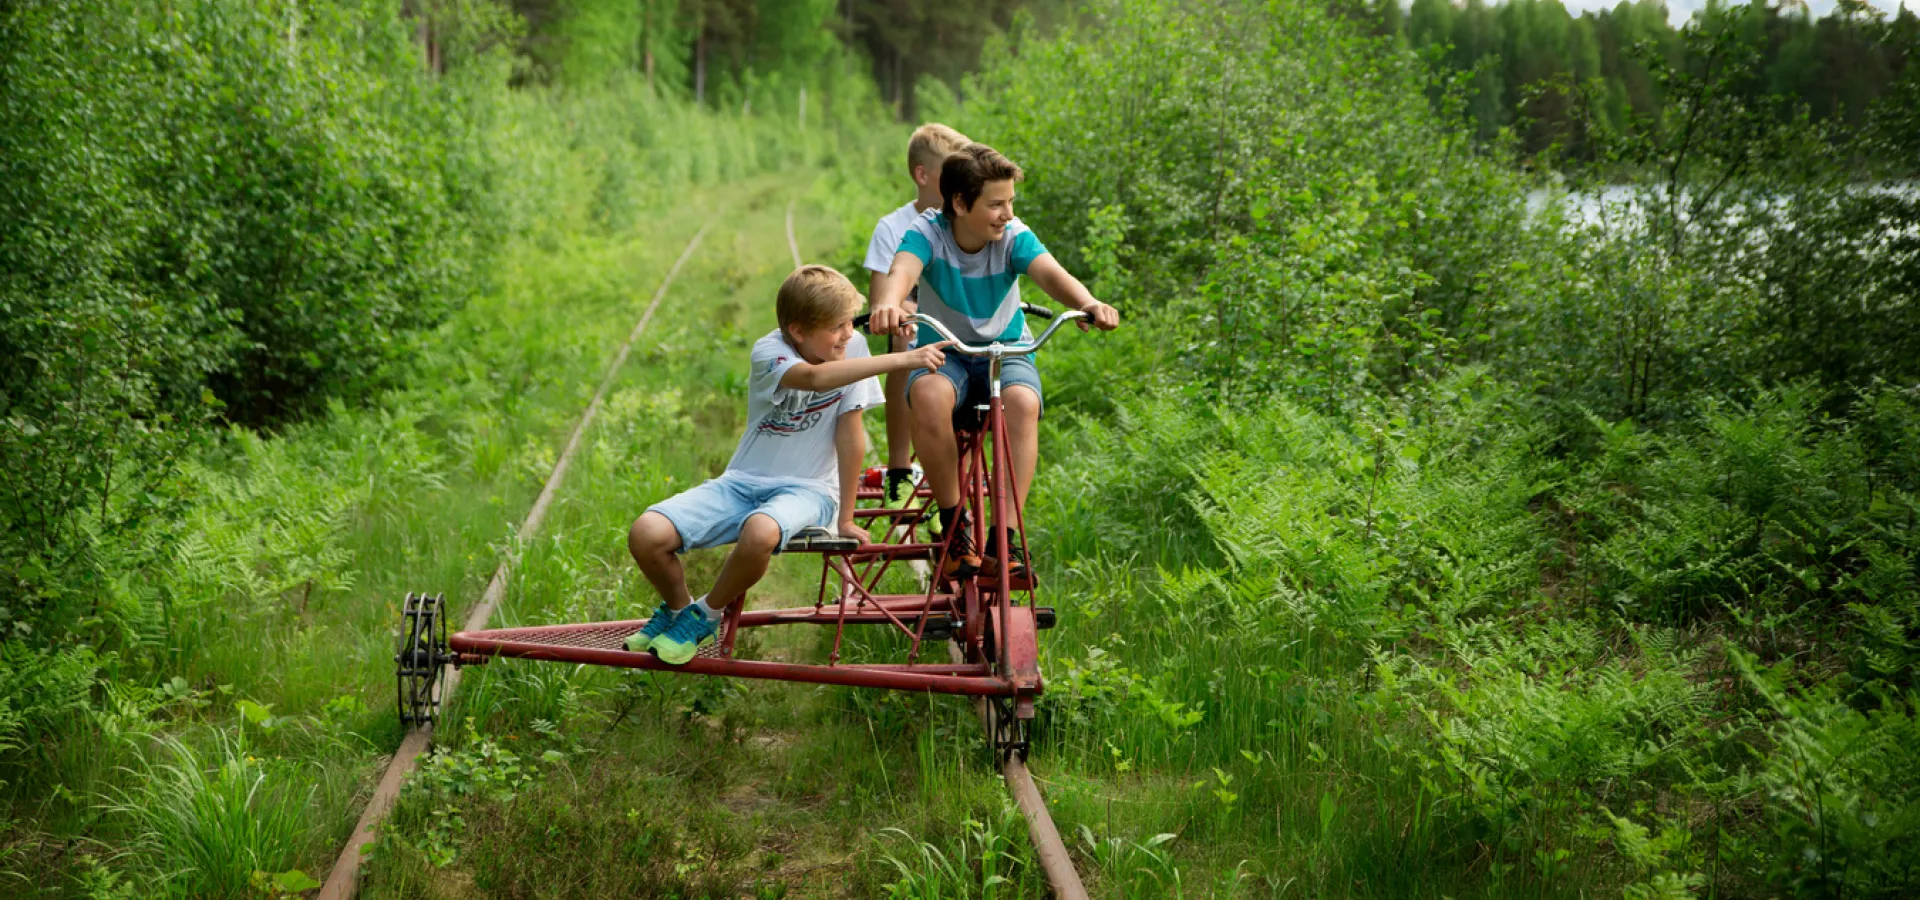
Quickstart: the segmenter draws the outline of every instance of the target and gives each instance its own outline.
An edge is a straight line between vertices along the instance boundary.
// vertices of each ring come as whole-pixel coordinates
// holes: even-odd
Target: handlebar
[[[960,341],[944,324],[922,313],[914,313],[908,320],[929,326],[945,340],[952,343],[951,350],[969,356],[1007,357],[1028,355],[1040,349],[1060,327],[1069,322],[1091,318],[1087,313],[1075,310],[1056,314],[1051,310],[1022,303],[1023,308],[1041,318],[1054,320],[1034,341],[1008,344],[997,341],[984,345],[971,345]],[[869,313],[855,317],[853,323],[856,328],[864,330],[871,317]]]
[[[1029,303],[1021,302],[1021,309],[1027,315],[1046,320],[1053,320],[1056,316],[1056,312],[1050,308]],[[864,331],[871,317],[871,313],[863,313],[853,318],[852,323],[856,329]]]

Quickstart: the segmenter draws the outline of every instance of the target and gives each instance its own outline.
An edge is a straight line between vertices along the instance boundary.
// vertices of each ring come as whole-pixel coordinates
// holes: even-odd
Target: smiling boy
[[[901,303],[917,281],[920,312],[938,320],[965,343],[1015,342],[1028,337],[1017,284],[1023,274],[1057,302],[1088,314],[1095,326],[1108,331],[1118,327],[1119,311],[1097,299],[1047,251],[1036,235],[1013,215],[1014,185],[1025,176],[1018,166],[991,148],[974,142],[945,160],[939,180],[943,207],[921,215],[903,237],[880,292],[872,298],[871,330],[878,334],[901,329],[908,320]],[[971,546],[967,529],[952,530],[961,497],[952,413],[966,404],[986,403],[989,360],[946,351],[942,363],[910,373],[907,392],[914,425],[914,442],[938,508],[941,532],[955,535],[942,575],[961,579],[981,571],[982,555]],[[1042,410],[1041,380],[1030,356],[1005,358],[1002,369],[1002,399],[1008,431],[1016,502],[1023,508],[1037,460],[1038,421]],[[1009,569],[1015,579],[1030,578],[1018,534],[1009,530]],[[918,339],[924,345],[938,336],[923,326]]]
[[[651,650],[666,663],[683,665],[713,639],[724,610],[763,577],[773,556],[803,527],[834,525],[841,535],[867,541],[868,535],[854,523],[855,493],[866,442],[860,411],[881,401],[876,375],[939,365],[945,344],[872,357],[850,323],[863,298],[845,276],[827,266],[807,265],[793,271],[780,287],[775,304],[779,327],[752,346],[746,430],[727,469],[718,477],[652,506],[630,527],[629,551],[663,601],[643,629],[626,640],[629,651]],[[679,553],[735,543],[709,593],[695,600],[689,593]]]

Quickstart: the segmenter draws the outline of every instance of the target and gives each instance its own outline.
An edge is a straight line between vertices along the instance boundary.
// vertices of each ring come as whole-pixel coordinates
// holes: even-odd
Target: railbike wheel
[[[410,594],[406,597],[395,655],[397,707],[401,725],[407,728],[429,725],[436,721],[441,700],[441,677],[445,663],[450,662],[443,595]]]
[[[1030,720],[1017,717],[1014,697],[989,697],[987,701],[987,726],[989,747],[997,766],[1016,759],[1023,762],[1027,759],[1030,748]]]
[[[986,725],[988,745],[996,767],[1016,758],[1023,762],[1027,759],[1030,746],[1030,719],[1018,718],[1016,700],[1012,697],[988,697]],[[985,609],[982,652],[985,661],[998,667],[997,628],[998,621],[994,609],[990,606]]]

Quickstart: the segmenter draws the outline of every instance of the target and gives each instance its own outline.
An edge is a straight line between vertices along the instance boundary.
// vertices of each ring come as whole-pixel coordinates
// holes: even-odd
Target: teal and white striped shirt
[[[1006,227],[1003,236],[974,253],[963,252],[955,241],[950,223],[939,210],[930,209],[914,221],[902,237],[898,250],[916,255],[924,266],[919,282],[919,311],[937,319],[965,343],[1020,340],[1029,335],[1021,309],[1017,282],[1032,262],[1048,252],[1034,233],[1015,217]],[[922,346],[941,340],[933,330],[923,325],[917,343]]]

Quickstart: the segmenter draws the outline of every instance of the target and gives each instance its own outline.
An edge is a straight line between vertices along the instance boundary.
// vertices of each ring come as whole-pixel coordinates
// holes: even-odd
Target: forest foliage
[[[647,84],[638,68],[579,85],[526,81],[525,24],[493,2],[437,5],[443,19],[414,18],[402,2],[285,3],[119,0],[105,4],[19,3],[0,10],[0,525],[0,893],[44,878],[47,891],[114,896],[135,884],[180,896],[253,896],[252,875],[328,853],[351,818],[358,776],[392,727],[369,707],[384,683],[352,674],[389,643],[380,568],[440,567],[454,584],[486,543],[544,448],[546,392],[574,416],[602,362],[599,334],[628,316],[599,268],[644,217],[673,216],[691,191],[773,171],[867,161],[868,138],[887,117],[869,78],[850,64],[811,74],[813,115],[714,113]],[[466,510],[457,532],[428,539],[423,515],[442,506]],[[418,506],[452,474],[476,484],[475,495]],[[528,312],[496,299],[539,291],[556,305]]]
[[[1045,738],[1059,764],[1113,779],[1139,766],[1196,787],[1165,803],[1187,840],[1221,858],[1223,881],[1307,879],[1322,892],[1550,893],[1602,886],[1634,896],[1906,896],[1920,875],[1916,678],[1920,657],[1920,196],[1860,182],[1861,163],[1920,159],[1920,68],[1904,63],[1910,25],[1726,6],[1675,32],[1633,5],[1577,20],[1553,4],[1434,6],[1379,34],[1365,12],[1301,2],[1106,0],[1054,19],[995,5],[933,53],[902,52],[954,28],[961,7],[881,3],[611,3],[118,1],[80,5],[28,0],[0,11],[0,780],[15,811],[68,809],[76,834],[113,822],[117,864],[152,876],[198,846],[180,823],[201,820],[240,836],[175,892],[247,894],[252,866],[325,851],[304,811],[349,808],[372,711],[328,682],[356,658],[285,679],[285,709],[250,700],[212,743],[180,740],[170,723],[208,718],[216,669],[279,672],[278,645],[237,645],[353,587],[348,529],[405,542],[407,486],[433,487],[454,455],[479,483],[510,481],[547,451],[501,444],[503,407],[593,346],[476,346],[460,312],[503,282],[555,291],[555,317],[588,291],[501,248],[584,253],[701,186],[806,164],[869,166],[868,139],[890,116],[955,101],[942,85],[975,64],[953,122],[1023,164],[1020,213],[1130,327],[1049,347],[1049,466],[1035,495],[1037,553],[1075,606],[1049,638]],[[1163,841],[1088,832],[1089,858],[1141,892],[1165,888]],[[82,892],[129,893],[106,868]]]
[[[1663,3],[1641,0],[1575,14],[1557,0],[1451,3],[1444,0],[1386,1],[1347,8],[1376,34],[1423,55],[1463,80],[1468,119],[1483,141],[1509,128],[1529,157],[1552,149],[1563,158],[1591,162],[1604,160],[1605,148],[1593,139],[1593,131],[1632,132],[1658,122],[1669,102],[1662,69],[1704,73],[1729,46],[1709,47],[1691,39],[1700,34],[1730,32],[1732,47],[1753,59],[1742,64],[1749,76],[1733,88],[1746,103],[1767,105],[1784,121],[1803,115],[1843,136],[1882,127],[1872,112],[1881,100],[1906,91],[1904,103],[1913,103],[1909,65],[1920,45],[1920,17],[1903,4],[1890,14],[1864,2],[1840,2],[1825,16],[1814,16],[1804,4],[1713,2],[1676,27]],[[1861,165],[1890,166],[1896,178],[1914,176],[1914,156],[1857,144]]]
[[[1920,195],[1856,184],[1849,161],[1889,134],[1826,129],[1795,96],[1746,94],[1768,61],[1739,47],[1752,12],[1696,21],[1677,40],[1714,66],[1657,62],[1658,126],[1610,138],[1641,179],[1576,195],[1524,175],[1512,148],[1480,140],[1472,81],[1295,3],[1178,5],[1126,0],[1095,6],[1080,28],[1052,40],[1012,38],[970,84],[963,129],[987,136],[1028,170],[1021,215],[1134,325],[1054,353],[1048,376],[1080,417],[1060,428],[1036,506],[1047,553],[1087,605],[1055,635],[1049,733],[1092,770],[1183,769],[1217,795],[1190,827],[1273,889],[1299,873],[1336,894],[1359,878],[1385,892],[1568,892],[1603,883],[1632,896],[1904,896],[1920,876],[1920,801],[1911,784],[1920,669],[1920,427],[1912,300],[1920,265]],[[1298,827],[1321,836],[1317,850],[1294,855],[1242,837]],[[1868,121],[1900,121],[1905,82],[1860,113]]]

